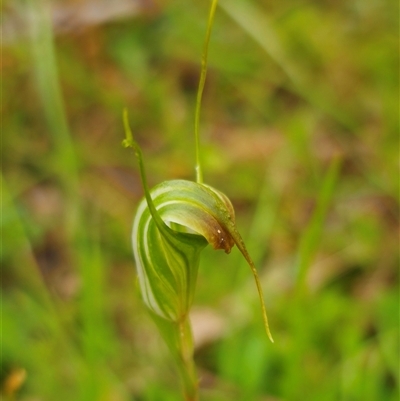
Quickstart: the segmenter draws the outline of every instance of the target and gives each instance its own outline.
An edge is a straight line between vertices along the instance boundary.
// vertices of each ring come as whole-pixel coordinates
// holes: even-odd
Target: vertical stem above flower
[[[208,55],[208,50],[211,33],[212,28],[217,4],[219,0],[212,0],[212,2],[209,14],[207,29],[202,58],[201,67],[201,72],[196,101],[195,118],[194,128],[195,134],[196,160],[196,179],[197,183],[203,183],[203,175],[201,163],[200,150],[199,128],[200,120],[200,113],[202,97],[206,78],[207,71]]]

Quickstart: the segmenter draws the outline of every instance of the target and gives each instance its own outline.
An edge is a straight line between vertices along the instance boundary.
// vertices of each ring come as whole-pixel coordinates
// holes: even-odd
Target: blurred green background
[[[237,224],[260,272],[275,345],[267,342],[252,274],[236,249],[229,255],[207,248],[202,259],[192,320],[196,339],[196,357],[203,401],[247,400],[370,401],[399,399],[399,272],[398,114],[399,110],[398,2],[392,0],[260,0],[220,0],[210,45],[209,68],[202,108],[201,133],[205,182],[228,194],[236,210]],[[172,361],[138,296],[130,239],[131,226],[136,207],[143,193],[134,156],[123,148],[122,109],[127,106],[135,135],[143,148],[150,185],[176,178],[194,179],[194,108],[209,2],[202,0],[71,0],[47,2],[33,0],[3,0],[2,5],[2,299],[2,355],[1,384],[3,400],[46,401],[133,401],[180,400],[180,382]]]

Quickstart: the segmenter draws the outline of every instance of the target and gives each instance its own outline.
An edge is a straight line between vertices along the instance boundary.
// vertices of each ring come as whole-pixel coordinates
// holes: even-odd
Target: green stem
[[[170,321],[163,318],[150,311],[150,315],[155,323],[176,362],[182,381],[185,401],[198,401],[198,380],[195,365],[193,358],[194,350],[192,332],[189,319],[186,315],[179,322]]]
[[[178,324],[179,330],[180,358],[180,362],[178,365],[183,380],[185,397],[186,401],[198,401],[198,380],[193,355],[194,352],[192,332],[189,319],[185,318],[186,319]]]
[[[200,115],[200,111],[202,98],[206,77],[207,71],[208,51],[211,32],[212,27],[214,19],[215,12],[218,0],[212,0],[209,15],[207,28],[206,35],[203,52],[201,66],[201,72],[197,95],[196,103],[195,116],[195,121],[194,125],[196,148],[196,180],[199,184],[203,182],[203,178],[201,162],[200,153],[199,127]]]

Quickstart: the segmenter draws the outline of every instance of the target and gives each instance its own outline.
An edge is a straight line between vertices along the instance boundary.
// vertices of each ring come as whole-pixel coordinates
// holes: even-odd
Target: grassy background
[[[201,128],[205,181],[227,194],[236,208],[238,226],[260,271],[275,345],[267,342],[252,276],[236,248],[229,256],[206,248],[202,260],[193,317],[197,345],[196,360],[201,378],[201,400],[397,401],[399,394],[399,313],[398,78],[398,4],[390,0],[312,1],[220,0],[211,41],[210,64],[203,103]],[[205,1],[131,2],[140,6],[120,19],[109,17],[107,3],[97,0],[52,2],[53,18],[38,1],[3,1],[2,88],[2,354],[1,387],[4,400],[45,401],[179,400],[180,386],[176,371],[137,294],[130,238],[132,219],[142,191],[135,159],[123,147],[122,107],[129,109],[132,126],[144,150],[150,185],[174,178],[194,179],[194,107],[208,7]],[[94,11],[104,17],[102,23],[77,22]]]

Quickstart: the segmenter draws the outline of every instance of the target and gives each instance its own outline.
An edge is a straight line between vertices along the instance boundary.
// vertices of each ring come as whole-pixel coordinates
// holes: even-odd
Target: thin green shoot
[[[200,112],[203,92],[206,78],[208,61],[208,52],[209,44],[214,18],[216,7],[219,0],[213,0],[210,9],[207,28],[206,35],[203,52],[201,66],[201,72],[198,89],[196,102],[195,115],[195,121],[194,126],[195,136],[196,158],[196,180],[199,184],[203,182],[203,176],[200,153],[199,125],[200,123]]]

